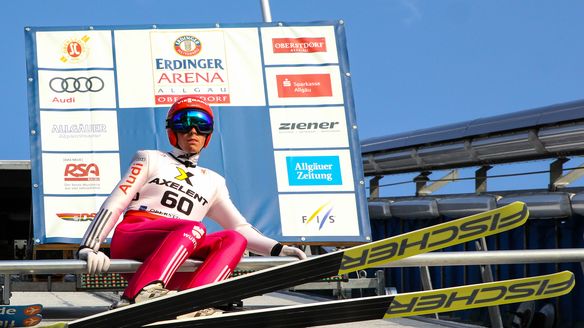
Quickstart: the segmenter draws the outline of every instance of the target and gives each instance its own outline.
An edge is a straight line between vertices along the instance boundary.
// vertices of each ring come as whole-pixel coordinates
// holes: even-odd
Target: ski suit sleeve
[[[248,242],[247,249],[254,253],[265,256],[269,256],[272,249],[278,242],[263,235],[247,221],[235,206],[231,200],[224,180],[222,180],[219,186],[217,196],[213,204],[207,214],[208,217],[220,224],[223,228],[237,231],[245,237]]]
[[[149,153],[146,151],[137,151],[129,167],[119,182],[100,208],[87,230],[80,244],[80,248],[91,248],[96,251],[100,248],[101,243],[106,239],[110,232],[116,224],[121,214],[123,213],[137,193],[147,181],[149,162]]]

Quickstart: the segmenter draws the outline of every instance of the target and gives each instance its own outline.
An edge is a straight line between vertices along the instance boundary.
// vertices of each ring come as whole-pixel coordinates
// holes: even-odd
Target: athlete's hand
[[[95,252],[92,248],[84,248],[78,251],[78,259],[87,261],[87,273],[92,274],[104,272],[108,270],[110,265],[110,261],[109,257],[100,251]]]
[[[300,259],[301,260],[307,259],[307,257],[305,253],[301,250],[295,247],[285,246],[284,245],[279,255],[282,256],[294,256]]]

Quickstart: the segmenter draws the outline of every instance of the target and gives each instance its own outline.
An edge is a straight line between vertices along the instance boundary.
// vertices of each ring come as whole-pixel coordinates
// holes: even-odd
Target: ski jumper
[[[123,177],[99,210],[84,236],[80,246],[97,250],[115,226],[111,243],[110,254],[112,258],[137,260],[144,262],[134,274],[124,274],[128,281],[123,297],[133,300],[143,287],[154,282],[162,282],[166,289],[183,290],[225,279],[230,276],[240,260],[246,248],[260,255],[270,255],[277,248],[278,242],[263,235],[250,225],[232,203],[223,177],[211,170],[197,166],[198,155],[190,155],[178,149],[168,153],[155,150],[138,151]],[[194,272],[175,272],[189,258],[203,260],[203,264]],[[202,221],[204,217],[209,217],[221,225],[225,230],[208,235]],[[123,220],[117,224],[123,212]]]

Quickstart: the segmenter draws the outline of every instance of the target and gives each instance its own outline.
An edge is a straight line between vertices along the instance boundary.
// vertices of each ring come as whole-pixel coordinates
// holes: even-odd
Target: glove
[[[301,250],[295,247],[286,246],[284,245],[279,255],[280,256],[294,256],[301,260],[307,259],[307,257],[305,253]]]
[[[110,265],[110,261],[109,257],[102,252],[97,250],[97,252],[90,248],[84,248],[78,251],[78,259],[87,261],[87,273],[94,274],[108,271]]]

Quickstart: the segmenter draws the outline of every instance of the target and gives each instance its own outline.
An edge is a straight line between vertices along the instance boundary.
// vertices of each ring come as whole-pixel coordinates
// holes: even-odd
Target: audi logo
[[[90,77],[80,77],[76,78],[72,77],[65,78],[57,77],[51,79],[49,83],[50,89],[57,93],[93,92],[97,92],[101,91],[104,87],[104,82],[101,78],[96,76]]]

